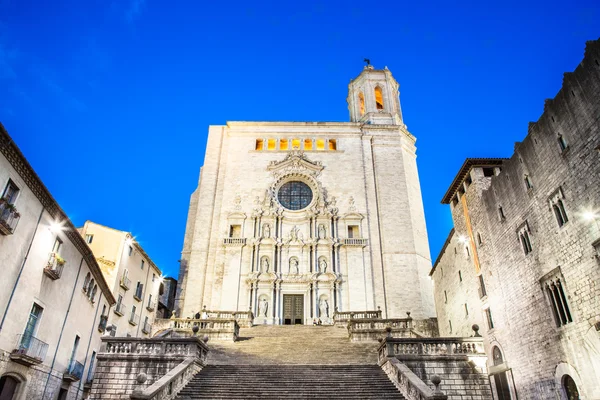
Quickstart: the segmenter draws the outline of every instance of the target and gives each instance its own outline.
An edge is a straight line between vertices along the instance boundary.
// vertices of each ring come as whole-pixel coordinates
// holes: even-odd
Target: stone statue
[[[268,306],[268,302],[264,297],[261,302],[259,304],[259,316],[262,316],[267,317]]]
[[[263,227],[263,236],[266,238],[270,238],[271,233],[270,230],[270,225],[268,224],[264,224]]]
[[[299,274],[298,260],[295,258],[291,258],[290,260],[289,273],[292,274]]]
[[[269,261],[267,257],[263,257],[261,261],[260,272],[269,272]]]
[[[322,318],[328,318],[329,316],[329,306],[327,300],[323,299],[321,299],[319,304],[320,316]]]
[[[324,225],[322,224],[320,224],[318,230],[318,235],[319,239],[324,239],[326,236],[326,229]]]
[[[326,263],[325,259],[321,259],[321,261],[319,263],[319,272],[324,273],[328,272],[327,271],[327,261]]]

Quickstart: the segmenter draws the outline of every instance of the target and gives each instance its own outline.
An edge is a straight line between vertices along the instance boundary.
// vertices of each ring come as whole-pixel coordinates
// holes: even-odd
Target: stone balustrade
[[[382,368],[386,373],[390,379],[404,396],[408,400],[447,400],[449,396],[447,396],[437,388],[441,379],[439,381],[433,377],[432,377],[438,384],[435,391],[433,390],[406,366],[395,359],[388,359],[383,363],[381,364]]]
[[[414,358],[411,356],[457,356],[474,355],[485,356],[483,344],[483,338],[479,337],[461,338],[392,338],[386,338],[379,348],[379,359],[386,357],[392,357],[400,359]]]
[[[175,398],[178,393],[206,363],[208,348],[206,344],[197,337],[155,338],[148,339],[104,336],[102,340],[102,344],[97,357],[98,362],[93,380],[90,397],[96,399],[144,399],[169,400]]]
[[[253,323],[254,315],[252,311],[206,311],[210,319],[235,319],[239,326],[245,328],[252,327]]]
[[[380,309],[373,311],[340,311],[336,310],[333,315],[334,325],[339,326],[346,326],[349,320],[354,319],[382,319],[382,313]]]
[[[236,341],[239,336],[239,331],[240,327],[235,319],[219,319],[215,318],[201,319],[194,319],[173,318],[169,319],[156,319],[152,327],[152,337],[160,334],[170,332],[172,336],[178,336],[183,337],[195,335],[202,337],[206,336],[211,340],[231,340]],[[194,329],[198,330],[194,333]]]
[[[246,238],[224,238],[223,240],[223,244],[226,246],[242,246],[246,244]]]
[[[421,336],[413,331],[414,321],[411,317],[404,319],[352,319],[347,322],[349,336],[352,341],[372,341],[382,339],[388,336],[386,329],[392,327],[392,336],[397,337],[417,337]]]

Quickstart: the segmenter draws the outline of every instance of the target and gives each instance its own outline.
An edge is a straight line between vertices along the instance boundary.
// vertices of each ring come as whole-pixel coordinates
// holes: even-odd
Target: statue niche
[[[318,267],[318,271],[316,272],[323,273],[327,273],[328,271],[328,267],[327,260],[324,258],[326,257],[321,257],[320,259],[319,257]]]
[[[289,261],[289,274],[292,275],[298,275],[299,273],[299,262],[297,258],[295,257],[291,257]]]
[[[268,256],[263,256],[261,259],[259,267],[259,272],[262,273],[269,273],[270,265]]]

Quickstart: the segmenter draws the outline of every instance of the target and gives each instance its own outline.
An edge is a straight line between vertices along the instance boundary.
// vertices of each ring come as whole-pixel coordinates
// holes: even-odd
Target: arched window
[[[362,92],[359,92],[358,98],[359,100],[359,106],[360,116],[363,116],[365,113],[365,101],[364,96]]]
[[[562,379],[562,385],[565,391],[566,396],[568,400],[579,400],[580,398],[579,394],[578,389],[573,379],[568,375],[564,375]]]
[[[91,277],[91,273],[89,272],[88,272],[85,278],[83,286],[83,291],[86,292],[87,292],[87,286],[89,282]]]
[[[379,86],[375,88],[375,96],[376,106],[377,110],[382,110],[384,109],[384,105],[383,98],[382,90]]]
[[[93,302],[95,302],[95,297],[97,290],[97,285],[94,285],[93,289],[90,295],[90,300]]]
[[[91,299],[91,295],[93,288],[93,287],[95,283],[94,279],[91,279],[88,284],[87,291],[89,297],[90,295],[90,299]]]
[[[499,365],[503,363],[503,358],[502,354],[500,350],[497,346],[494,346],[493,351],[492,349],[493,365],[495,366]]]
[[[493,375],[497,397],[500,400],[512,400],[508,380],[508,376],[506,371],[502,371]],[[500,350],[497,346],[494,346],[492,350],[493,365],[495,366],[500,365],[504,363],[502,354]]]

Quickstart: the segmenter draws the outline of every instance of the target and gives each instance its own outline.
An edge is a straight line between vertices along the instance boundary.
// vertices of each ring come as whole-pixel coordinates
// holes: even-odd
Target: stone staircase
[[[235,342],[223,342],[213,341],[208,343],[210,350],[207,365],[179,394],[177,400],[203,399],[390,399],[405,399],[377,364],[377,342],[349,342],[346,329],[332,326],[256,326],[240,330],[240,339]]]

